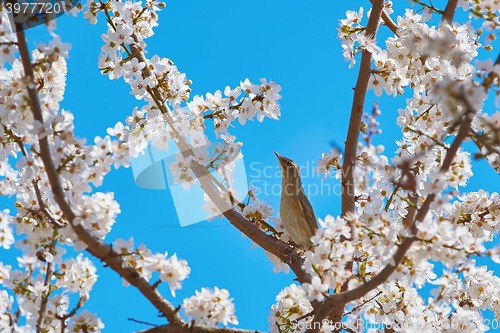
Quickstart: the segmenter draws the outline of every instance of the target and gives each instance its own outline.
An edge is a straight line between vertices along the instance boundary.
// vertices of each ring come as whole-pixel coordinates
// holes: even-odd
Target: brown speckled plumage
[[[315,233],[318,227],[316,218],[313,209],[302,188],[300,170],[296,163],[289,159],[281,156],[275,152],[279,160],[282,174],[282,191],[280,207],[280,211],[281,219],[286,231],[297,245],[305,249],[309,249],[312,244],[311,238]]]

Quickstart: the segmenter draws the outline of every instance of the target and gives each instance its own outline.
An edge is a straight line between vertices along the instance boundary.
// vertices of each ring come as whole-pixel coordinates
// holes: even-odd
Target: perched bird
[[[318,228],[317,221],[312,207],[304,192],[302,187],[300,169],[296,163],[289,159],[282,156],[275,152],[279,160],[282,177],[280,212],[282,222],[286,230],[296,244],[307,250],[312,246],[311,238],[315,233]]]

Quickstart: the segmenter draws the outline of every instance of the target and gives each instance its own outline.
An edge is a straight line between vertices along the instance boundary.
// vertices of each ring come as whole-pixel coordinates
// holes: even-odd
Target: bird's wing
[[[311,229],[313,235],[318,228],[317,220],[314,213],[313,209],[302,187],[301,188],[298,194],[299,202],[301,206],[301,208],[304,213],[309,226]]]

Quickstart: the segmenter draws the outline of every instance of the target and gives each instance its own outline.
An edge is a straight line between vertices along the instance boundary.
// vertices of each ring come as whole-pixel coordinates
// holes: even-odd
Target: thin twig
[[[43,213],[54,228],[62,228],[65,226],[64,225],[55,220],[52,216],[47,210],[46,208],[37,182],[34,182],[33,184],[40,209],[41,212]]]
[[[88,300],[88,297],[86,296],[81,296],[78,303],[76,307],[72,309],[72,311],[62,316],[60,316],[56,315],[56,319],[60,320],[61,322],[61,333],[64,333],[66,329],[66,320],[70,318],[75,315],[78,310],[83,306],[86,300]]]
[[[408,200],[410,203],[407,209],[407,214],[403,219],[402,223],[403,227],[407,229],[410,228],[414,220],[417,205],[419,198],[418,194],[414,191],[409,190],[407,191],[408,195]],[[413,169],[413,177],[416,177],[419,172],[419,168],[420,162],[417,162],[415,167]]]
[[[308,313],[303,315],[304,316],[301,316],[294,320],[290,321],[292,324],[296,324],[301,320],[308,317],[312,316],[314,314],[314,310],[313,310]]]
[[[33,184],[40,209],[40,210],[46,217],[53,227],[58,228],[62,228],[65,226],[64,225],[55,220],[52,216],[47,210],[41,195],[41,192],[38,186],[37,182],[33,182]],[[28,157],[26,149],[22,140],[15,140],[19,147],[24,157]]]
[[[141,321],[131,318],[127,318],[127,320],[137,323],[151,326],[155,327],[159,326],[157,325],[146,322]]]
[[[382,294],[382,291],[379,291],[378,293],[369,299],[365,301],[361,304],[355,307],[350,311],[345,313],[344,316],[351,314],[355,312],[359,309],[373,300],[377,297]]]
[[[39,316],[37,322],[36,329],[36,333],[41,333],[43,329],[42,324],[43,326],[43,321],[45,317],[45,313],[47,306],[48,300],[51,292],[49,289],[49,287],[53,272],[53,267],[52,262],[48,262],[47,265],[44,283],[44,289],[47,289],[46,292],[42,292],[41,295],[42,299],[41,300],[39,311],[38,310]],[[53,239],[49,246],[49,251],[51,254],[54,252],[57,241],[56,239]],[[54,229],[54,235],[58,232]]]

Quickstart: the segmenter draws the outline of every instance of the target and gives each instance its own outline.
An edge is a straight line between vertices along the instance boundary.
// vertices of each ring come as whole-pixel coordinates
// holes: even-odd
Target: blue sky
[[[275,81],[282,86],[281,121],[265,119],[263,123],[249,122],[243,127],[236,123],[232,131],[244,145],[242,150],[249,180],[262,180],[258,173],[267,166],[278,167],[275,151],[310,169],[302,183],[321,185],[321,177],[311,177],[314,164],[324,152],[330,152],[332,139],[342,148],[346,135],[353,92],[357,75],[357,66],[350,70],[343,59],[336,29],[346,10],[359,10],[359,6],[370,6],[368,1],[261,1],[192,1],[167,1],[167,6],[160,14],[159,26],[148,42],[148,58],[156,54],[169,58],[193,81],[192,96],[224,89],[227,85],[234,87],[246,78],[257,83],[261,77]],[[136,246],[143,242],[153,251],[173,253],[188,261],[192,272],[174,299],[166,286],[160,286],[163,295],[176,306],[203,287],[228,289],[234,300],[241,328],[268,330],[267,313],[281,289],[293,282],[294,274],[273,274],[273,267],[261,249],[251,249],[251,242],[225,220],[217,220],[180,228],[170,192],[166,190],[145,190],[136,186],[131,169],[122,168],[109,173],[100,191],[113,191],[122,211],[106,241],[134,237]],[[103,16],[95,27],[81,17],[59,17],[57,32],[65,42],[71,43],[66,94],[61,106],[75,114],[75,133],[93,143],[93,137],[106,135],[106,129],[130,115],[134,107],[144,105],[129,94],[129,86],[122,80],[111,81],[99,73],[97,62],[102,42],[101,35],[107,30]],[[128,332],[148,328],[144,325],[128,322],[128,318],[159,324],[165,323],[153,306],[132,287],[124,288],[117,274],[97,263],[99,278],[86,305],[87,310],[98,313],[109,332]],[[395,121],[399,108],[404,108],[406,95],[396,100],[386,96],[377,98],[369,91],[364,111],[371,112],[371,103],[377,99],[382,113],[379,119],[384,135],[374,138],[374,143],[386,145],[385,155],[391,158],[396,148],[395,140],[401,137]],[[500,187],[500,176],[483,162],[474,162],[474,175],[467,190],[483,189],[492,191]],[[318,217],[340,214],[340,195],[312,195],[310,200]],[[42,40],[48,41],[47,34],[39,28],[27,31],[28,45],[32,48]],[[8,252],[0,250],[1,259],[12,264],[20,252],[13,248]],[[270,201],[278,212],[279,194],[259,197]],[[271,186],[281,181],[274,175],[267,180]],[[327,179],[329,186],[339,184],[336,179]],[[381,36],[389,36],[389,30],[382,27]],[[444,7],[445,1],[436,1],[435,6]],[[469,151],[474,152],[474,146],[468,143]]]

